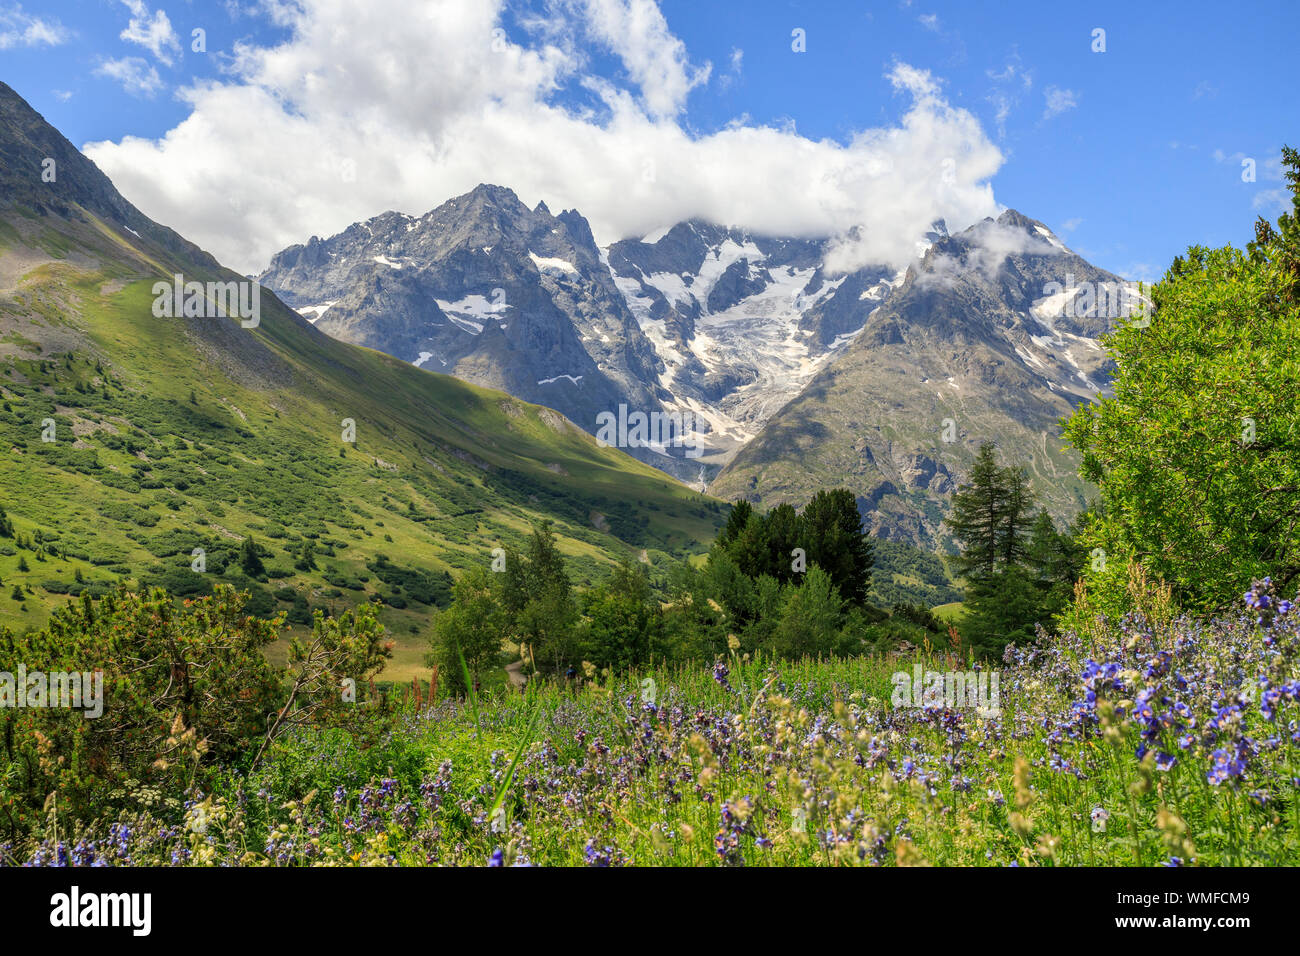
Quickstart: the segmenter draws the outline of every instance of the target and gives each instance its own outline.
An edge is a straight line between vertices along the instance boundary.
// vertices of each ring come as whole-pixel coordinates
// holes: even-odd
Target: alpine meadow
[[[1230,15],[1208,4],[1139,10],[1098,1],[1070,14],[1033,5],[686,4],[672,0],[424,0],[51,4],[0,3],[0,745],[0,864],[37,895],[14,919],[168,936],[184,899],[241,892],[230,882],[111,881],[138,868],[279,870],[256,894],[320,893],[328,910],[381,884],[306,881],[308,867],[757,867],[1222,868],[1215,883],[1094,875],[1087,904],[1063,877],[986,887],[1080,926],[1247,927],[1271,914],[1236,873],[1300,865],[1300,385],[1300,152],[1292,69],[1298,12],[1270,1]],[[921,919],[959,884],[935,882],[908,904]],[[888,905],[921,890],[866,883]],[[116,912],[108,894],[146,888]]]

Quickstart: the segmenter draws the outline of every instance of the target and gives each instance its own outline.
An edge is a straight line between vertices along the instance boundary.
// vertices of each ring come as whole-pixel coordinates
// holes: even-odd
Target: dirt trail
[[[522,673],[523,661],[514,661],[506,666],[506,671],[512,687],[518,688],[521,692],[527,683],[527,677]]]

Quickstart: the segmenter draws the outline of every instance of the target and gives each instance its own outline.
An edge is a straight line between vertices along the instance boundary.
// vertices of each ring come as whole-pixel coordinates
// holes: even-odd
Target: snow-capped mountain
[[[1130,284],[1087,263],[1041,223],[1009,210],[953,236],[938,236],[878,309],[871,310],[854,341],[826,367],[748,443],[709,487],[722,498],[744,497],[771,506],[784,501],[801,501],[818,488],[838,484],[853,489],[874,533],[930,545],[941,538],[945,499],[966,473],[981,443],[995,443],[1005,460],[1025,465],[1040,502],[1056,515],[1069,515],[1085,504],[1090,490],[1077,476],[1077,461],[1061,440],[1059,423],[1077,404],[1092,399],[1109,383],[1110,359],[1096,338],[1119,322],[1129,321],[1138,304]]]
[[[260,280],[328,334],[559,410],[582,428],[671,473],[723,495],[773,502],[805,493],[801,470],[821,482],[860,484],[864,510],[890,494],[946,495],[963,462],[934,447],[931,406],[975,401],[992,416],[964,440],[1003,439],[1025,422],[1040,430],[1106,386],[1106,357],[1095,339],[1113,323],[1114,303],[1097,300],[1096,288],[1122,284],[1073,253],[1046,226],[1012,211],[952,236],[940,221],[917,243],[918,258],[902,271],[881,265],[836,274],[826,267],[833,240],[773,237],[695,220],[598,249],[585,219],[572,209],[554,217],[543,203],[530,211],[509,188],[482,185],[418,218],[393,211],[277,254]],[[934,536],[935,524],[916,501],[883,523],[914,540]],[[844,441],[862,448],[815,468],[805,467]],[[673,422],[679,442],[655,432],[655,418]],[[862,428],[896,431],[887,449]],[[652,419],[648,437],[627,423],[639,413]],[[1074,486],[1054,503],[1066,511],[1082,494]],[[833,393],[835,409],[816,403]],[[871,474],[870,488],[853,476]]]
[[[882,266],[828,279],[823,270],[827,241],[763,237],[698,221],[683,222],[658,234],[597,249],[586,220],[574,210],[553,216],[543,203],[530,211],[509,188],[482,185],[419,218],[390,211],[324,240],[316,238],[278,253],[259,280],[324,331],[343,340],[375,348],[431,370],[444,372],[556,408],[589,432],[599,434],[602,413],[628,410],[676,417],[695,435],[692,443],[632,442],[626,450],[682,478],[701,483],[714,475],[820,367],[841,349],[900,278]]]
[[[430,370],[448,373],[561,411],[582,428],[595,433],[599,413],[624,405],[649,412],[662,409],[657,383],[661,363],[628,308],[593,239],[587,222],[575,211],[553,216],[543,203],[530,211],[510,189],[484,185],[418,218],[390,211],[325,240],[316,238],[278,253],[259,280],[330,336],[371,347]],[[628,450],[677,474],[698,474],[698,468],[674,469],[681,449],[654,450],[644,447]]]
[[[764,237],[693,220],[638,240],[617,241],[607,249],[606,257],[616,283],[665,367],[657,379],[671,407],[691,412],[710,423],[711,462],[726,462],[860,329],[867,314],[887,296],[895,277],[883,266],[827,279],[823,270],[827,241]]]

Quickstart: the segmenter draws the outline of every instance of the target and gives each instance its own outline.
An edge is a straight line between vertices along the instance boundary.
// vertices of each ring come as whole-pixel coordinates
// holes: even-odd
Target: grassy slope
[[[161,574],[187,575],[194,546],[217,556],[250,533],[272,553],[264,561],[278,575],[266,589],[291,588],[317,607],[400,593],[365,567],[381,552],[406,569],[440,573],[490,561],[492,547],[521,543],[532,522],[551,517],[579,582],[599,576],[612,555],[645,551],[651,562],[699,548],[720,521],[720,506],[614,449],[604,448],[554,412],[322,336],[264,291],[261,327],[245,331],[232,319],[157,319],[151,313],[153,281],[181,270],[187,279],[235,279],[133,238],[89,213],[86,223],[10,210],[0,215],[0,289],[0,449],[0,499],[21,534],[40,533],[81,558],[38,560],[33,550],[0,555],[0,625],[37,625],[63,596],[41,587],[46,581],[72,585],[78,568],[87,582],[142,581]],[[399,642],[394,679],[420,666],[431,608],[408,598],[406,609],[388,608],[384,617]],[[293,555],[306,538],[314,543],[316,570],[295,571]],[[42,443],[40,422],[51,417],[57,422],[57,443]],[[344,417],[356,420],[356,445],[340,440]],[[21,602],[9,596],[15,582],[36,589]],[[225,577],[241,583],[232,560]],[[335,587],[326,576],[357,586]],[[26,268],[36,258],[55,260]]]

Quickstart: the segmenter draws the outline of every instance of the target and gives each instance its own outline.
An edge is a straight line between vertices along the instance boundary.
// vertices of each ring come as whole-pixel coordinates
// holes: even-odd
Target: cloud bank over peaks
[[[544,199],[551,208],[575,208],[588,218],[599,243],[637,235],[693,217],[773,235],[842,236],[832,256],[836,269],[883,262],[902,267],[915,258],[915,241],[940,217],[955,229],[999,212],[989,181],[1004,159],[971,113],[948,104],[939,79],[899,62],[881,79],[895,89],[902,112],[896,125],[860,130],[845,143],[742,120],[710,133],[695,133],[685,121],[690,93],[714,81],[711,63],[694,63],[652,0],[558,0],[543,17],[518,18],[510,34],[503,28],[503,0],[444,0],[414,8],[405,0],[371,0],[364,18],[346,0],[298,0],[268,7],[289,38],[275,46],[239,44],[229,56],[222,80],[196,83],[175,92],[191,109],[187,117],[158,140],[131,137],[86,145],[85,151],[146,214],[179,230],[240,272],[258,273],[277,250],[315,235],[330,235],[388,209],[420,214],[484,181],[511,187],[529,207]],[[615,77],[594,72],[590,61],[598,50],[623,64]],[[587,89],[598,106],[574,104],[564,91]]]

